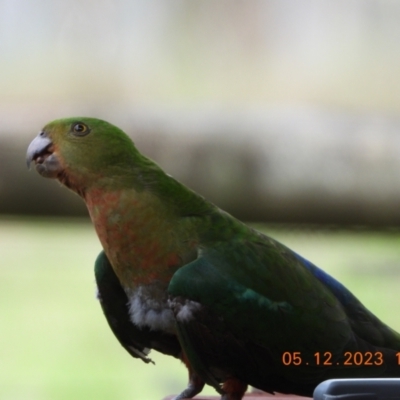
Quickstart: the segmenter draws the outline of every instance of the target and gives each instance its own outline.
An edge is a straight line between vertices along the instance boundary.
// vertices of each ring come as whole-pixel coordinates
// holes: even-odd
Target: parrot
[[[164,172],[160,166],[139,152],[131,138],[118,127],[97,118],[73,117],[56,120],[47,124],[32,141],[27,150],[26,161],[29,168],[33,162],[37,171],[42,177],[56,179],[83,199],[102,247],[94,266],[98,300],[109,326],[122,346],[133,357],[151,364],[150,351],[154,350],[182,361],[188,371],[188,385],[174,399],[179,400],[195,397],[207,385],[212,386],[223,400],[242,400],[249,385],[265,392],[312,396],[314,388],[325,379],[340,378],[400,377],[400,335],[375,316],[340,282],[286,246],[235,218]]]

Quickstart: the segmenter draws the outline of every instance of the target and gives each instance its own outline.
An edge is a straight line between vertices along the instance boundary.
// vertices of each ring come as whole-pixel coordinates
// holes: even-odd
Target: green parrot
[[[322,381],[332,378],[373,377],[400,377],[400,335],[382,322],[362,305],[344,286],[326,273],[282,244],[244,224],[180,183],[139,152],[129,137],[117,127],[99,119],[81,117],[56,120],[47,124],[29,146],[27,153],[28,166],[34,161],[38,173],[44,177],[56,179],[84,199],[103,249],[95,263],[95,273],[100,303],[109,325],[122,346],[134,357],[150,363],[149,352],[153,349],[181,360],[189,371],[189,384],[175,399],[191,398],[202,391],[205,384],[212,385],[224,400],[241,400],[249,384],[263,391],[311,396],[315,387]]]

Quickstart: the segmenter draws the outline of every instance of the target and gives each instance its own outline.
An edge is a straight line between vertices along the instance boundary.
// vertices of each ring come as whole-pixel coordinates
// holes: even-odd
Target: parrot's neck
[[[92,220],[101,243],[121,283],[125,288],[132,289],[157,281],[166,286],[174,273],[180,266],[196,257],[195,242],[189,243],[183,239],[187,237],[187,228],[180,223],[179,219],[170,214],[160,199],[147,191],[137,192],[133,189],[127,189],[112,191],[106,191],[94,188],[86,191],[85,200]]]

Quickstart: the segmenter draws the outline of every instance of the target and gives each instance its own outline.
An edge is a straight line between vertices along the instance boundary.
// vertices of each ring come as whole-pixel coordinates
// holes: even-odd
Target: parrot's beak
[[[54,146],[50,138],[42,131],[30,144],[28,148],[26,156],[26,162],[29,169],[32,161],[36,162],[35,163],[37,172],[44,177],[52,178],[56,178],[62,170],[61,165],[57,156],[54,152]]]

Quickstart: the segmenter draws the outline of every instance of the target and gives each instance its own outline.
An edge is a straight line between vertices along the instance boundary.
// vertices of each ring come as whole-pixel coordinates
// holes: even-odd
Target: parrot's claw
[[[190,399],[192,398],[201,392],[205,384],[203,380],[195,374],[193,374],[190,378],[189,384],[188,384],[187,388],[183,390],[180,394],[173,398],[173,400],[179,400]]]
[[[187,388],[184,390],[178,395],[171,400],[179,400],[190,399],[194,397],[196,395],[201,392],[202,388],[201,389],[194,387],[193,386],[189,384]]]

